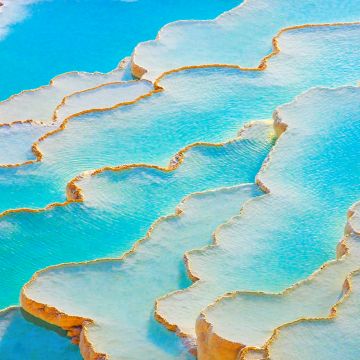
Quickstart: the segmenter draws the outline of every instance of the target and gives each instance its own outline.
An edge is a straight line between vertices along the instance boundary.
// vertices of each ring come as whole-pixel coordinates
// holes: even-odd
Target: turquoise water
[[[136,163],[153,163],[166,166],[176,151],[190,143],[198,141],[221,141],[235,136],[244,123],[252,119],[270,118],[277,105],[289,101],[296,95],[314,85],[334,85],[357,81],[360,75],[359,57],[360,25],[334,28],[318,28],[293,31],[285,34],[281,40],[282,52],[272,59],[267,70],[263,72],[246,72],[235,69],[221,68],[200,69],[179,72],[164,78],[161,84],[166,90],[131,105],[109,111],[84,115],[70,121],[67,128],[43,141],[39,147],[44,153],[44,160],[35,166],[26,167],[22,178],[29,190],[34,177],[41,176],[50,183],[43,181],[44,194],[49,186],[60,195],[58,199],[64,199],[65,183],[82,171],[109,165]],[[4,304],[15,301],[21,282],[38,268],[60,261],[70,261],[74,244],[72,239],[77,237],[75,228],[71,226],[72,236],[63,238],[61,247],[69,246],[71,250],[60,254],[43,245],[53,243],[60,236],[52,229],[63,226],[59,216],[53,213],[63,212],[68,218],[65,222],[71,224],[74,213],[72,209],[82,207],[81,204],[73,207],[59,208],[50,213],[35,214],[22,213],[1,219],[0,225],[3,229],[0,235],[2,240],[1,253],[6,263],[13,267],[13,256],[22,263],[27,262],[30,267],[13,268],[10,276],[4,278],[9,289],[9,299],[4,299]],[[84,255],[77,249],[76,255],[82,260],[94,257],[109,256],[115,249],[98,248],[95,241],[93,249],[89,244]],[[46,261],[40,264],[36,256],[39,248],[47,252]],[[27,192],[17,188],[18,202],[27,197]],[[125,249],[138,237],[128,238]],[[40,219],[53,221],[52,225],[42,224]],[[5,177],[9,169],[1,169],[1,174]],[[136,234],[144,235],[147,225]],[[81,216],[77,221],[81,227]],[[87,235],[82,229],[79,234]],[[302,43],[302,52],[298,51]],[[28,249],[25,257],[24,248]],[[150,204],[152,210],[157,208]]]
[[[134,58],[135,63],[149,72],[144,76],[152,80],[165,71],[188,65],[215,64],[232,64],[244,67],[257,67],[261,59],[272,51],[272,38],[283,28],[296,25],[326,23],[359,21],[360,9],[358,0],[328,0],[324,1],[304,0],[250,0],[238,7],[220,16],[215,21],[192,21],[176,22],[167,26],[161,31],[160,38],[155,41],[146,42],[137,46]]]
[[[43,161],[39,164],[18,169],[22,174],[27,187],[33,186],[36,192],[35,180],[43,178],[44,195],[55,201],[63,201],[65,197],[65,188],[67,183],[81,172],[101,167],[135,163],[145,163],[166,166],[171,158],[180,149],[193,142],[202,141],[218,142],[234,137],[243,124],[253,119],[263,119],[270,118],[274,109],[280,104],[290,101],[298,94],[313,86],[337,86],[358,81],[360,75],[359,58],[360,26],[350,26],[296,30],[284,33],[280,40],[282,52],[271,59],[267,69],[262,72],[251,72],[219,67],[183,71],[166,76],[160,83],[164,90],[131,105],[104,112],[95,112],[73,118],[68,124],[65,130],[57,133],[40,143],[39,148],[44,154]],[[16,207],[21,207],[21,203],[29,203],[27,199],[28,193],[17,187]],[[0,175],[6,178],[8,173],[15,170],[0,169]],[[50,187],[52,192],[51,197],[46,194]],[[45,202],[39,197],[42,207]]]
[[[203,308],[228,291],[241,290],[279,291],[306,276],[334,255],[336,243],[341,239],[347,208],[360,197],[358,154],[359,89],[353,88],[312,90],[277,111],[274,118],[277,126],[280,119],[289,125],[288,131],[280,138],[267,165],[256,178],[271,189],[271,194],[252,199],[261,193],[252,183],[273,143],[270,122],[259,121],[245,128],[239,138],[224,145],[205,145],[234,139],[247,121],[271,119],[275,109],[312,87],[335,87],[357,83],[360,77],[360,25],[309,28],[286,31],[279,38],[280,53],[270,59],[262,71],[245,71],[235,67],[194,68],[167,74],[157,83],[162,87],[151,93],[152,83],[131,82],[98,88],[66,99],[58,113],[54,109],[66,95],[110,81],[129,80],[129,65],[108,74],[73,73],[58,77],[52,85],[35,92],[28,92],[0,104],[0,117],[5,121],[32,119],[50,124],[58,114],[60,121],[73,112],[106,107],[147,94],[133,103],[108,110],[93,111],[71,118],[67,126],[38,143],[43,156],[41,162],[13,168],[0,167],[0,213],[8,208],[39,207],[66,200],[66,185],[81,173],[76,183],[82,190],[84,201],[33,213],[23,211],[0,218],[0,286],[3,291],[0,307],[17,303],[20,289],[36,270],[58,263],[119,256],[144,235],[159,217],[172,214],[181,199],[186,199],[176,211],[178,216],[159,220],[147,241],[141,243],[135,254],[126,259],[65,266],[43,272],[28,290],[33,297],[67,312],[93,318],[97,324],[89,327],[89,335],[98,350],[110,354],[114,359],[122,357],[165,359],[190,357],[180,340],[155,321],[153,311],[156,298],[174,290],[183,289],[157,301],[156,313],[194,341],[196,319]],[[154,38],[161,25],[177,19],[211,18],[238,4],[240,0],[159,1],[151,0],[91,0],[85,1],[46,0],[27,6],[28,16],[10,27],[10,33],[0,41],[0,99],[21,90],[45,84],[57,74],[72,70],[109,72],[142,41]],[[152,80],[162,72],[179,66],[208,63],[228,63],[245,66],[256,66],[264,55],[271,51],[271,38],[281,27],[310,22],[355,21],[360,13],[357,1],[287,1],[249,0],[241,7],[215,21],[178,22],[162,30],[160,40],[144,43],[137,47],[132,60],[150,72],[144,76]],[[0,351],[21,358],[78,358],[78,351],[61,335],[14,308],[0,314]],[[18,124],[0,129],[0,165],[34,159],[29,146],[46,130],[43,125]],[[127,169],[109,169],[91,176],[95,168],[133,164]],[[183,262],[184,251],[188,269],[199,281],[191,287]],[[210,244],[215,228],[218,245],[195,251],[190,249]],[[230,331],[231,313],[227,312],[220,320],[226,319],[225,332]],[[176,152],[192,143],[198,144],[180,155]],[[226,221],[244,205],[241,215]],[[298,351],[294,340],[291,351]],[[159,169],[170,165],[178,169]],[[290,311],[281,313],[287,320]],[[350,340],[351,356],[355,346]]]
[[[37,319],[18,308],[11,308],[0,313],[0,352],[2,360],[40,360],[44,359],[59,360],[79,360],[82,358],[79,353],[79,349],[76,345],[72,344],[66,336],[65,332],[57,328]]]
[[[243,204],[252,197],[261,195],[261,191],[253,184],[249,184],[210,192],[193,195],[185,200],[180,206],[182,212],[179,216],[166,218],[159,222],[147,240],[141,243],[134,254],[128,256],[124,259],[65,266],[57,269],[51,269],[41,274],[33,285],[28,288],[27,293],[30,297],[42,303],[48,303],[65,312],[93,319],[97,325],[88,327],[89,340],[94,343],[96,350],[107,354],[114,359],[147,359],[151,360],[192,358],[175,334],[164,331],[159,324],[155,327],[152,320],[155,299],[170,291],[186,286],[188,281],[184,270],[183,255],[185,251],[195,246],[205,246],[211,242],[211,234],[216,227],[238,212]],[[79,288],[83,289],[81,296],[76,295]]]
[[[222,294],[236,290],[277,292],[308,276],[325,262],[335,257],[336,247],[343,236],[347,211],[360,197],[360,165],[358,160],[360,149],[360,87],[345,87],[337,90],[315,89],[300,96],[294,102],[279,108],[276,119],[288,125],[287,131],[281,136],[272,150],[270,160],[257,179],[270,190],[270,194],[248,202],[242,210],[242,214],[220,227],[216,235],[217,246],[191,252],[186,256],[189,269],[194,276],[200,279],[195,285],[181,293],[169,296],[158,304],[159,312],[170,324],[175,324],[181,329],[192,329],[193,335],[195,322],[200,312]],[[184,307],[188,310],[185,314]]]
[[[48,211],[33,214],[24,212],[4,217],[0,220],[0,234],[1,244],[0,259],[4,275],[0,281],[1,285],[6,289],[0,303],[3,307],[17,302],[21,287],[31,276],[37,270],[53,264],[72,261],[80,261],[109,256],[119,256],[131,247],[135,241],[144,236],[150,225],[160,216],[173,213],[176,205],[183,197],[193,192],[242,183],[252,182],[272,144],[271,125],[261,126],[258,130],[252,131],[242,139],[229,143],[223,147],[198,146],[186,153],[184,163],[174,172],[166,172],[146,167],[137,167],[123,171],[108,171],[93,177],[88,177],[79,182],[79,186],[84,190],[85,203],[74,203],[64,207],[58,207]],[[22,265],[14,267],[14,262]]]
[[[2,61],[0,71],[0,99],[4,99],[17,92],[47,84],[53,77],[61,73],[74,70],[89,71],[111,71],[125,57],[130,55],[137,43],[154,38],[158,30],[168,22],[181,19],[209,19],[239,4],[241,0],[142,0],[132,1],[110,0],[84,0],[80,1],[64,0],[47,0],[28,6],[28,16],[21,22],[11,26],[10,33],[0,43],[0,57]]]
[[[360,331],[359,326],[360,310],[360,275],[358,271],[351,277],[352,285],[352,295],[341,304],[337,309],[337,314],[336,318],[317,321],[303,321],[281,330],[279,336],[270,346],[270,351],[271,359],[278,360],[283,360],[287,359],[290,352],[293,360],[311,359],[322,360],[336,360],[342,358],[349,360],[357,360],[359,357],[359,343]]]

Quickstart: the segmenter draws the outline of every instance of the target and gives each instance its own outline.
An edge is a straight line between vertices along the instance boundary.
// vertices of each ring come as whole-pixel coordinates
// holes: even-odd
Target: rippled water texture
[[[196,317],[204,307],[226,292],[240,288],[247,290],[278,290],[304,277],[325,261],[330,258],[341,235],[346,211],[360,196],[357,159],[358,153],[357,119],[359,112],[359,89],[350,87],[339,90],[313,90],[299,97],[294,103],[280,108],[275,116],[277,130],[284,129],[284,123],[288,127],[272,151],[270,159],[258,177],[259,181],[270,190],[270,194],[249,202],[244,206],[242,214],[218,229],[216,235],[218,245],[201,251],[192,251],[187,256],[187,265],[193,277],[201,279],[188,290],[173,294],[158,301],[156,313],[171,327],[177,326],[183,334],[193,336]],[[75,302],[73,290],[81,286],[73,283],[95,279],[97,271],[113,285],[117,280],[111,279],[100,263],[90,275],[82,267],[59,268],[42,273],[31,289],[30,297],[43,304],[48,303],[61,311],[96,320],[100,315],[95,313],[96,306],[91,303],[84,308],[83,301]],[[125,351],[125,347],[113,347],[110,335],[117,329],[121,335],[125,321],[119,320],[110,328],[103,316],[86,332],[99,351],[117,356],[119,351]],[[341,286],[334,290],[330,287],[327,301],[323,298],[325,313],[341,292]],[[343,275],[357,267],[351,260],[342,271]],[[135,313],[139,312],[143,305],[136,302]],[[101,297],[94,302],[101,303],[107,302]],[[87,294],[86,298],[92,302],[95,298]],[[345,150],[349,147],[355,151],[349,154]],[[262,346],[254,340],[249,345]],[[151,247],[143,255],[149,257]],[[153,296],[148,306],[152,309]],[[60,325],[54,316],[51,320]],[[309,311],[319,311],[315,303],[315,309]],[[324,288],[320,295],[325,297]],[[339,274],[339,284],[343,280]],[[125,290],[122,285],[118,291]],[[126,317],[130,311],[127,306]],[[172,234],[167,228],[166,234]],[[111,266],[110,271],[117,271]],[[136,269],[131,274],[135,277]],[[303,149],[299,155],[298,148]],[[181,229],[175,233],[182,234]],[[55,291],[55,283],[59,290]],[[119,310],[113,310],[117,315]],[[231,318],[231,312],[226,314]]]
[[[0,12],[1,98],[24,89],[49,84],[0,101],[0,308],[17,304],[20,292],[22,309],[12,306],[0,312],[0,357],[6,359],[79,359],[80,353],[87,359],[191,359],[196,350],[200,360],[288,359],[330,360],[342,357],[357,360],[357,343],[360,204],[359,165],[360,65],[359,1],[249,0],[211,21],[178,21],[164,27],[155,40],[138,43],[155,37],[160,27],[172,20],[192,18],[212,18],[242,1],[106,0],[69,1],[65,0],[5,0]],[[335,348],[338,333],[345,340]]]
[[[301,318],[316,318],[330,316],[332,307],[348,290],[353,297],[344,281],[350,273],[360,268],[359,254],[360,248],[359,235],[359,204],[349,211],[350,218],[346,227],[346,236],[342,237],[345,221],[341,223],[348,207],[359,198],[359,165],[356,159],[359,155],[360,88],[345,88],[335,90],[313,90],[300,97],[294,103],[279,109],[278,120],[289,125],[272,152],[271,161],[259,178],[270,188],[271,194],[256,204],[244,208],[244,219],[240,218],[224,228],[223,235],[219,231],[220,249],[223,241],[229,243],[229,236],[235,233],[242,234],[237,243],[240,248],[243,242],[255,242],[260,250],[245,252],[255,260],[248,260],[249,266],[257,269],[256,275],[248,268],[246,281],[240,280],[238,289],[265,290],[279,289],[277,282],[294,279],[294,274],[307,272],[326,258],[326,253],[334,253],[336,242],[342,240],[337,252],[338,260],[329,262],[307,280],[287,289],[284,293],[276,295],[238,292],[229,295],[204,311],[198,323],[197,332],[200,343],[200,352],[205,357],[221,358],[227,351],[226,344],[232,343],[233,354],[244,346],[263,348],[273,336],[276,353],[270,359],[285,358],[292,352],[288,348],[285,337],[288,330],[282,335],[282,324],[296,321]],[[317,344],[311,349],[312,355],[304,356],[299,347],[292,359],[336,359],[347,346],[341,341],[337,354],[330,350],[315,356]],[[279,326],[283,350],[277,342],[277,334],[272,331]],[[335,330],[334,337],[348,338],[350,342],[355,333],[347,336],[339,335],[340,330]],[[256,220],[248,220],[256,217],[266,224],[266,230],[258,225]],[[291,154],[291,148],[300,146],[302,153]],[[211,264],[215,255],[208,252],[206,260]],[[267,266],[262,272],[257,257]],[[195,262],[190,256],[190,265],[198,266],[195,253]],[[288,160],[297,158],[297,165],[290,165]],[[355,354],[356,347],[348,345],[350,353]],[[301,122],[304,128],[294,127],[294,122]],[[302,166],[304,170],[293,172],[297,166]],[[271,206],[271,215],[263,213]],[[238,261],[244,264],[244,258],[241,254]],[[310,163],[303,163],[304,154]],[[300,132],[305,140],[298,141]],[[266,274],[272,275],[271,283]],[[301,187],[302,193],[296,194]],[[224,255],[220,254],[220,263]],[[244,268],[237,274],[243,274]],[[200,272],[207,271],[205,267]],[[305,203],[300,198],[304,197]]]
[[[261,59],[271,51],[272,38],[283,28],[306,24],[311,24],[359,21],[360,9],[358,0],[350,0],[346,1],[338,0],[317,1],[311,0],[248,0],[238,7],[223,14],[213,21],[182,21],[167,25],[161,31],[156,40],[146,42],[137,46],[134,55],[135,71],[140,75],[146,72],[145,77],[153,80],[163,72],[182,66],[209,64],[232,64],[244,67],[257,67]]]
[[[49,211],[34,213],[23,212],[3,217],[0,222],[2,246],[0,256],[2,266],[1,270],[7,273],[0,281],[7,290],[6,295],[1,298],[1,305],[6,306],[17,301],[21,285],[39,268],[62,262],[87,260],[107,256],[120,256],[123,251],[129,249],[135,241],[144,235],[151,224],[160,216],[172,213],[177,203],[189,193],[225,186],[230,186],[246,182],[252,182],[272,144],[271,124],[259,124],[259,126],[245,130],[238,140],[218,147],[197,146],[185,153],[184,161],[176,171],[166,171],[150,167],[134,167],[120,171],[109,171],[81,180],[78,185],[83,189],[85,202],[56,207]],[[14,261],[22,265],[14,268]]]
[[[43,196],[50,197],[46,189],[51,189],[53,201],[65,201],[65,185],[81,172],[104,166],[137,163],[149,163],[165,166],[176,152],[187,145],[197,141],[217,142],[233,138],[237,132],[248,120],[270,118],[275,107],[290,100],[296,95],[312,86],[320,85],[333,86],[356,82],[360,76],[359,57],[360,26],[320,27],[290,31],[283,34],[278,42],[283,51],[269,60],[268,68],[263,71],[244,71],[237,69],[218,67],[182,71],[165,76],[158,84],[165,89],[152,94],[131,105],[123,106],[110,111],[89,113],[72,118],[63,130],[47,137],[39,143],[38,149],[44,155],[40,164],[19,169],[25,172],[22,176],[30,185],[35,177],[43,177],[43,183],[47,185],[44,192],[38,199],[40,204],[44,204]],[[26,207],[26,193],[17,188],[19,199],[13,198],[15,207]],[[0,169],[0,175],[5,176],[9,169]]]
[[[269,161],[256,178],[271,193],[263,197],[247,203],[244,207],[241,215],[221,227],[216,234],[217,246],[191,251],[186,257],[189,270],[193,277],[200,279],[194,286],[182,292],[171,295],[159,304],[159,315],[172,324],[177,324],[184,333],[194,336],[195,320],[202,309],[226,292],[238,290],[265,291],[280,291],[308,275],[329,259],[334,258],[336,246],[342,237],[347,211],[360,197],[359,166],[358,160],[360,136],[358,122],[360,111],[360,88],[345,88],[338,91],[324,89],[309,91],[290,104],[279,108],[275,115],[277,131],[287,126],[287,130],[282,134],[271,153]]]
[[[27,185],[32,182],[32,177],[40,176],[50,180],[51,188],[63,193],[66,182],[83,170],[88,170],[106,165],[114,165],[130,163],[153,163],[165,166],[173,154],[187,144],[198,141],[218,142],[235,136],[237,130],[247,121],[251,119],[271,117],[272,112],[278,104],[284,103],[309,86],[318,84],[325,85],[356,81],[359,77],[359,61],[358,48],[360,25],[328,28],[316,28],[292,31],[283,35],[280,44],[283,50],[279,55],[271,59],[267,70],[263,72],[248,72],[235,69],[221,68],[198,69],[179,72],[164,78],[161,84],[165,89],[132,105],[124,106],[111,111],[86,114],[71,120],[65,130],[47,138],[40,144],[40,150],[44,152],[44,160],[35,166],[30,165],[24,169],[31,174],[21,174],[23,181],[28,176]],[[9,262],[9,250],[18,259],[24,253],[21,249],[32,239],[37,239],[40,247],[48,252],[47,260],[49,265],[54,261],[49,255],[52,251],[40,245],[42,241],[49,242],[52,236],[59,240],[59,235],[48,227],[40,225],[38,217],[49,218],[53,212],[36,215],[24,213],[2,218],[0,225],[3,229],[0,235],[3,245],[2,253],[5,263]],[[40,263],[27,254],[26,260],[34,270],[39,267]],[[110,254],[98,248],[91,257],[105,256]],[[17,277],[19,268],[12,271],[18,282],[23,275]],[[50,236],[38,236],[37,231],[46,231]],[[72,207],[63,209],[72,218]],[[35,244],[31,241],[32,252],[37,253]],[[302,45],[303,51],[299,54],[296,47]],[[42,192],[47,195],[47,187],[43,185]],[[14,249],[14,244],[19,244],[19,252]],[[27,194],[18,189],[19,196]],[[2,175],[10,169],[1,169]],[[64,262],[72,258],[62,257]],[[59,225],[58,216],[54,222]],[[6,244],[12,243],[10,249]]]
[[[137,0],[133,1],[111,0],[88,0],[80,1],[58,0],[8,0],[2,2],[11,2],[11,12],[0,14],[0,56],[2,60],[2,65],[0,69],[0,98],[3,99],[22,90],[33,88],[46,84],[54,77],[64,72],[75,70],[88,71],[109,71],[116,67],[117,63],[126,56],[130,55],[133,49],[139,42],[154,38],[157,32],[161,27],[169,22],[181,19],[210,19],[239,4],[241,0],[176,0]],[[2,31],[1,25],[10,18],[20,22],[8,26],[8,32]],[[24,3],[29,5],[19,6]]]
[[[165,293],[186,286],[187,281],[183,266],[183,253],[194,246],[201,246],[210,243],[211,232],[220,224],[239,211],[245,201],[262,193],[252,184],[190,196],[180,206],[182,213],[177,216],[164,219],[158,223],[149,237],[137,247],[134,253],[127,256],[122,260],[110,260],[57,268],[41,273],[36,282],[28,290],[29,296],[43,303],[48,303],[65,312],[95,320],[95,325],[87,327],[88,338],[94,344],[96,351],[108,354],[111,358],[118,359],[125,357],[129,359],[139,359],[143,358],[154,359],[188,358],[187,349],[169,333],[158,324],[154,323],[153,314],[154,300]],[[83,296],[75,296],[76,291],[79,287],[84,289]],[[48,320],[58,322],[61,318],[49,315]]]

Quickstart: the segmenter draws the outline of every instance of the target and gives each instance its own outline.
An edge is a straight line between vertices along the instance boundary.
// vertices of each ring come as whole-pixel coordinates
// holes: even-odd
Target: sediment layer
[[[188,272],[195,283],[187,289],[170,294],[157,301],[157,317],[170,329],[174,329],[191,339],[195,337],[195,321],[200,311],[225,293],[238,290],[251,291],[278,291],[307,276],[332,256],[332,252],[342,232],[340,221],[351,204],[360,197],[357,174],[357,153],[348,153],[347,149],[356,147],[358,135],[355,119],[359,116],[359,88],[346,87],[337,90],[315,89],[299,97],[292,103],[282,107],[274,113],[275,126],[279,134],[284,131],[257,177],[257,183],[269,194],[246,203],[241,214],[216,230],[214,238],[214,245],[201,250],[194,250],[185,255]],[[232,329],[231,325],[221,328],[226,335],[221,349],[219,338],[206,323],[200,321],[198,326],[199,358],[234,358],[243,346],[261,346],[261,342],[253,344],[249,326],[240,334],[234,329],[234,337],[244,335],[243,342],[236,342],[228,335]],[[251,318],[252,312],[239,312],[237,317],[246,316],[241,321],[231,312],[223,312],[216,324],[228,322],[238,329],[255,320]],[[328,306],[325,311],[335,302],[336,292],[327,300]],[[212,341],[215,348],[207,348]],[[340,185],[343,192],[336,191]],[[298,148],[303,149],[299,155]]]
[[[37,273],[24,288],[22,294],[22,306],[32,314],[66,329],[82,326],[80,340],[81,351],[85,359],[90,359],[107,354],[109,358],[121,358],[138,359],[144,357],[151,359],[188,358],[187,350],[181,346],[176,337],[161,332],[151,319],[155,298],[165,291],[176,288],[187,282],[185,272],[179,267],[185,249],[195,245],[208,242],[213,228],[239,209],[244,201],[260,193],[254,185],[244,185],[231,188],[191,195],[182,202],[175,215],[162,218],[154,225],[145,238],[137,243],[132,250],[119,259],[107,259],[86,263],[63,265],[46,269]],[[80,286],[84,289],[81,297],[75,295],[72,291]],[[98,307],[101,302],[107,309],[106,313]],[[68,314],[81,314],[81,318]],[[83,319],[92,318],[91,322]]]
[[[115,110],[90,112],[84,115],[67,118],[56,131],[46,134],[32,146],[38,161],[45,161],[40,167],[58,178],[50,183],[64,184],[83,171],[112,164],[141,163],[165,164],[175,151],[189,143],[200,141],[221,142],[250,118],[267,118],[279,103],[290,101],[293,96],[312,85],[336,85],[357,80],[357,55],[358,26],[339,26],[330,27],[317,26],[304,29],[283,32],[276,49],[282,48],[282,52],[276,57],[272,55],[264,59],[263,63],[268,65],[265,71],[252,72],[226,67],[206,67],[177,71],[160,78],[155,85],[156,90],[147,96],[138,98],[133,104],[123,103]],[[191,120],[185,124],[193,130],[184,134],[173,129],[183,129],[183,119],[181,111],[185,111]],[[108,144],[107,149],[97,147],[106,133]],[[138,143],[140,137],[144,145],[144,149],[134,149],[129,145]],[[300,55],[293,46],[299,43],[305,44]],[[332,69],[331,63],[347,64],[343,68]],[[204,92],[204,84],[208,84],[207,97],[201,96]],[[212,126],[203,130],[205,118]],[[165,149],[164,139],[168,139],[172,144]],[[77,164],[76,172],[72,165],[75,160]],[[114,153],[113,149],[118,148],[121,144],[121,149]],[[167,88],[163,93],[160,86]],[[155,143],[162,144],[154,148]],[[300,68],[293,68],[294,63]],[[263,102],[264,95],[268,101]],[[229,110],[224,113],[224,107]],[[145,115],[148,121],[143,121]],[[89,145],[89,138],[93,140]]]
[[[4,243],[11,239],[13,244],[10,250],[5,249],[0,257],[3,267],[3,271],[11,274],[3,277],[2,284],[8,296],[2,299],[3,306],[16,300],[21,286],[38,268],[69,261],[80,261],[109,256],[116,256],[129,249],[136,240],[145,235],[146,231],[156,219],[171,212],[178,202],[186,195],[195,192],[252,181],[272,145],[271,124],[261,122],[244,130],[238,139],[221,145],[204,144],[188,148],[178,154],[176,163],[172,162],[168,168],[149,166],[127,166],[112,168],[104,168],[101,172],[95,171],[74,181],[73,185],[79,194],[70,206],[55,206],[47,211],[39,211],[32,213],[21,212],[3,217],[1,221],[2,229],[0,236]],[[12,271],[14,261],[21,261],[22,265],[17,271]],[[36,248],[31,239],[39,239]]]
[[[56,203],[49,205],[48,209],[49,208],[53,208],[59,205],[67,205],[72,201],[79,202],[83,200],[82,194],[81,193],[79,189],[74,183],[83,178],[80,176],[78,177],[77,177],[69,183],[68,188],[68,196],[70,200],[61,204],[56,204]],[[83,349],[83,352],[90,358],[104,358],[106,354],[96,352],[92,346],[87,340],[87,338],[85,335],[87,330],[84,330],[81,334],[80,339],[80,343]],[[269,78],[264,81],[269,81],[270,84],[272,80],[277,80],[281,79],[280,84],[281,86],[281,83],[288,75],[290,79],[289,84],[290,82],[291,84],[294,79],[290,76],[293,74],[279,74],[275,72],[271,73],[271,75],[274,75],[273,79]],[[64,130],[67,124],[68,118],[63,117],[64,121],[63,123],[58,130],[50,133],[41,138],[40,137],[40,142],[59,133],[63,130]],[[36,143],[33,148],[34,154],[36,155],[37,159],[38,162],[44,159],[42,157],[42,152],[39,147],[38,144],[40,143]],[[282,90],[284,91],[284,94],[280,94],[282,95],[277,98],[274,98],[274,102],[276,101],[278,105],[282,100],[286,100],[287,92],[289,89],[284,86]],[[327,80],[324,81],[318,77],[314,76],[316,80],[314,83],[310,82],[306,84],[304,84],[304,88],[305,90],[305,86],[311,86],[311,84],[318,84],[317,80],[321,84],[323,84],[328,85],[328,84]],[[337,79],[336,77],[332,79],[334,81],[330,84],[338,84],[337,81],[340,82],[345,80],[342,73],[342,78],[339,76]],[[172,168],[176,167],[178,162],[179,162],[179,158],[175,157],[173,162],[171,163],[170,168]],[[109,168],[105,166],[105,167],[98,170],[91,173],[93,174],[100,174],[105,170],[109,170]],[[259,68],[259,70],[261,70],[265,69],[269,57],[265,59],[265,60]],[[156,84],[156,90],[152,93],[150,94],[151,96],[158,93],[160,89],[160,88],[157,81]],[[50,159],[49,163],[52,165],[56,163],[56,157],[51,157],[51,153],[50,155]],[[350,62],[350,67],[354,65],[354,69],[356,69],[356,60],[354,61],[350,60],[350,61],[346,63],[348,65]],[[71,332],[79,334],[78,333],[79,330],[76,330],[80,325],[76,325],[76,328],[73,328],[73,326],[71,326]],[[81,326],[83,325],[84,318],[80,317],[76,319],[78,320],[76,321],[81,322]],[[295,86],[293,90],[295,91],[295,87],[297,91],[301,91],[302,87],[299,85],[300,86]],[[85,112],[90,114],[93,113],[97,113],[98,111],[99,110],[95,111],[94,110],[93,108],[92,110]],[[180,98],[179,96],[180,103],[185,99],[181,97],[184,95],[182,94],[184,93],[180,93]],[[183,69],[182,71],[186,72],[189,71],[195,71],[195,69],[191,70],[192,69]],[[345,81],[351,81],[353,80],[352,76],[349,76]],[[178,327],[173,325],[166,322],[169,327],[173,326],[173,330],[174,329]],[[165,82],[167,81],[166,78],[168,76],[172,77],[170,76],[174,75],[174,74],[166,74],[165,78]],[[192,279],[198,279],[197,275],[192,274]],[[339,36],[340,39],[343,35],[344,34],[338,34],[336,35],[332,34],[336,37]],[[266,110],[265,109],[262,113],[260,110],[260,114],[264,115],[266,114]],[[268,187],[267,187],[262,184],[264,190],[268,191]],[[30,209],[21,209],[21,211],[33,211]],[[228,66],[220,66],[219,69],[223,69],[227,67]],[[80,148],[76,150],[81,152],[84,148],[78,147]],[[73,139],[69,140],[71,139],[69,137],[68,141],[74,143]],[[96,89],[100,89],[104,90],[103,89],[102,85]],[[59,149],[55,147],[54,152],[58,151]],[[158,319],[163,319],[162,317],[158,315]],[[233,126],[228,129],[228,131],[236,125],[234,124]],[[245,79],[245,83],[249,81],[249,79]],[[89,328],[93,328],[89,322]],[[331,74],[331,72],[328,75],[329,77],[334,74]],[[133,103],[138,104],[139,101],[136,101]],[[163,77],[158,81],[163,81]],[[65,135],[65,147],[66,145],[66,137]],[[281,97],[285,94],[286,93],[286,97]],[[143,97],[142,98],[137,100],[144,100]],[[69,117],[72,118],[78,117],[76,116]],[[85,120],[80,118],[76,120]],[[193,141],[202,141],[196,139]],[[276,44],[275,49],[277,48],[279,49]],[[199,75],[195,73],[195,77]],[[101,112],[105,111],[101,108]],[[168,112],[167,114],[166,112],[166,116],[169,116]],[[261,116],[261,115],[258,117],[267,117],[265,116]],[[56,308],[54,311],[55,315],[56,313]],[[355,55],[352,52],[351,56]],[[300,71],[303,70],[300,66]],[[79,94],[74,94],[75,97]],[[62,143],[60,146],[60,150],[61,150]],[[117,168],[120,169],[124,169],[121,167]],[[60,164],[60,168],[62,166],[61,162]],[[49,310],[47,307],[45,311]],[[280,65],[284,66],[284,63]],[[207,74],[205,74],[205,77],[207,77]],[[112,84],[108,86],[111,86],[115,84]],[[64,105],[65,103],[66,102],[61,103]],[[65,169],[61,169],[62,172]],[[65,174],[66,172],[66,168],[64,172]],[[12,213],[12,210],[8,211]],[[51,313],[52,311],[53,310],[48,311]],[[77,338],[78,336],[79,335],[74,336]],[[94,163],[97,164],[96,160]],[[198,69],[199,71],[203,69]],[[184,91],[185,88],[181,90]],[[76,130],[76,125],[75,127],[75,132]],[[161,156],[157,158],[160,159]],[[127,105],[131,105],[129,104],[124,104]],[[177,75],[175,74],[175,78]],[[300,85],[301,81],[299,81]],[[277,83],[278,87],[279,83]],[[253,84],[256,86],[258,85]],[[311,61],[308,62],[311,63]],[[259,94],[256,95],[259,96]],[[71,111],[70,110],[69,115]],[[210,140],[213,141],[213,139]],[[350,37],[351,39],[351,34]],[[235,89],[230,89],[233,90]],[[110,104],[105,104],[108,105]],[[252,106],[254,105],[253,103]],[[71,155],[70,158],[71,160]],[[98,166],[100,165],[95,165]],[[57,316],[59,315],[58,313]],[[184,334],[186,333],[181,333]]]
[[[141,43],[136,47],[132,56],[132,72],[136,77],[154,80],[162,73],[177,68],[194,65],[213,64],[230,64],[253,68],[257,66],[259,60],[267,54],[273,35],[287,27],[301,26],[305,24],[347,22],[359,21],[359,7],[357,1],[349,1],[345,2],[338,0],[322,2],[315,2],[311,0],[300,1],[268,0],[246,0],[239,6],[222,14],[214,20],[204,21],[178,21],[167,25],[160,30],[156,40]]]
[[[331,317],[335,317],[337,304],[349,295],[350,288],[348,282],[349,277],[360,268],[360,239],[352,231],[348,231],[338,246],[337,259],[324,264],[313,274],[309,278],[294,285],[279,294],[274,294],[254,292],[236,292],[228,294],[216,300],[214,304],[202,311],[197,321],[197,337],[201,354],[199,357],[205,359],[251,359],[250,354],[257,354],[262,359],[268,355],[268,349],[275,340],[280,330],[287,325],[283,324],[298,322],[302,319]]]

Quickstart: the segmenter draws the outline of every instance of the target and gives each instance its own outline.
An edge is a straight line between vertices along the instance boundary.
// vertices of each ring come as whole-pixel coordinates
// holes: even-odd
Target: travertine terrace
[[[136,360],[198,359],[203,360],[358,360],[359,304],[360,96],[360,8],[358,0],[288,0],[245,0],[234,5],[234,0],[197,2],[181,1],[172,5],[152,0],[118,1],[103,0],[95,9],[93,2],[70,2],[62,13],[60,0],[3,0],[0,9],[0,54],[9,73],[18,65],[19,77],[0,72],[1,86],[32,79],[36,85],[0,101],[0,287],[0,358],[7,360],[39,359]],[[43,85],[35,80],[50,67],[69,60],[87,65],[111,59],[112,67],[56,70]],[[217,17],[209,20],[191,20],[195,11]],[[30,43],[27,56],[11,55]],[[86,47],[85,40],[97,46]]]

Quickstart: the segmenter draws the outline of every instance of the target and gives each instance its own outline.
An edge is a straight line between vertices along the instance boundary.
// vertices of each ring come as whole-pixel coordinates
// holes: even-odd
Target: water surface
[[[111,0],[83,0],[79,1],[65,0],[46,0],[27,6],[28,15],[23,21],[11,26],[8,34],[0,43],[0,56],[2,63],[0,70],[0,99],[4,99],[13,94],[23,90],[37,87],[48,83],[50,79],[61,73],[74,70],[89,71],[110,71],[125,57],[130,55],[137,43],[154,38],[158,30],[164,25],[172,21],[182,19],[210,19],[239,4],[242,0],[137,0],[133,1]]]

